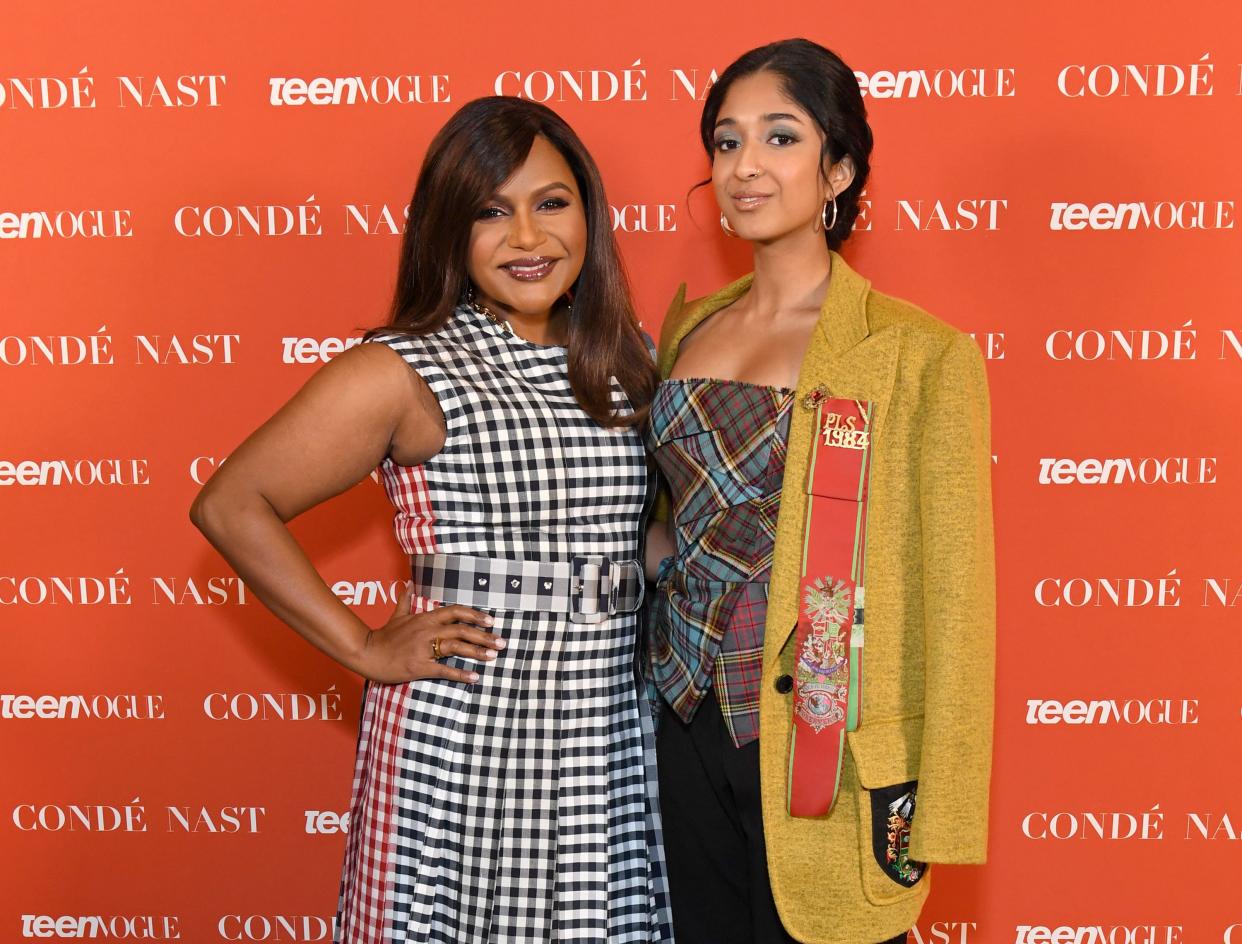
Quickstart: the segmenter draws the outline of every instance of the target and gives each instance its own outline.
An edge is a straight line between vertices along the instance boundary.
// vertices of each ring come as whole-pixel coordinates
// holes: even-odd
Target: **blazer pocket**
[[[922,719],[904,719],[869,726],[865,724],[847,736],[858,779],[859,856],[862,888],[867,899],[877,905],[886,905],[921,893],[928,866],[909,858],[908,846],[917,804],[918,749],[921,735]]]

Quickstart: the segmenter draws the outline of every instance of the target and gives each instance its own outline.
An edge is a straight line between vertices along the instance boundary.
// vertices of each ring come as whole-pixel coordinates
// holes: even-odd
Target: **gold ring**
[[[433,637],[432,642],[432,648],[433,660],[439,661],[443,657],[440,650],[440,639],[437,637]]]

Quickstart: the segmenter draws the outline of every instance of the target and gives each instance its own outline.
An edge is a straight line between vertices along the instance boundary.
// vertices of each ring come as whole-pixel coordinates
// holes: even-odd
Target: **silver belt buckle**
[[[570,621],[580,623],[599,623],[609,618],[614,607],[607,605],[615,600],[610,588],[614,585],[613,564],[608,558],[597,557],[574,557],[572,561]]]

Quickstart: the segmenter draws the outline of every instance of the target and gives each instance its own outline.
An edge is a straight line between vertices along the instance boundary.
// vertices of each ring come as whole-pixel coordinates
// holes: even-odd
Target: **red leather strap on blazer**
[[[862,636],[862,611],[868,482],[871,462],[871,421],[875,410],[868,402],[813,393],[804,405],[816,411],[816,434],[807,481],[808,494],[796,640],[788,807],[791,816],[823,816],[831,810],[838,792],[846,732],[857,728],[860,703]]]

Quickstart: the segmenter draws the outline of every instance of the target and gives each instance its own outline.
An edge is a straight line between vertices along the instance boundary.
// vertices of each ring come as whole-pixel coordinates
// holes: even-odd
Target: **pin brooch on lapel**
[[[804,410],[813,412],[829,397],[829,393],[826,387],[822,384],[817,386],[807,393],[802,400],[801,405]]]

